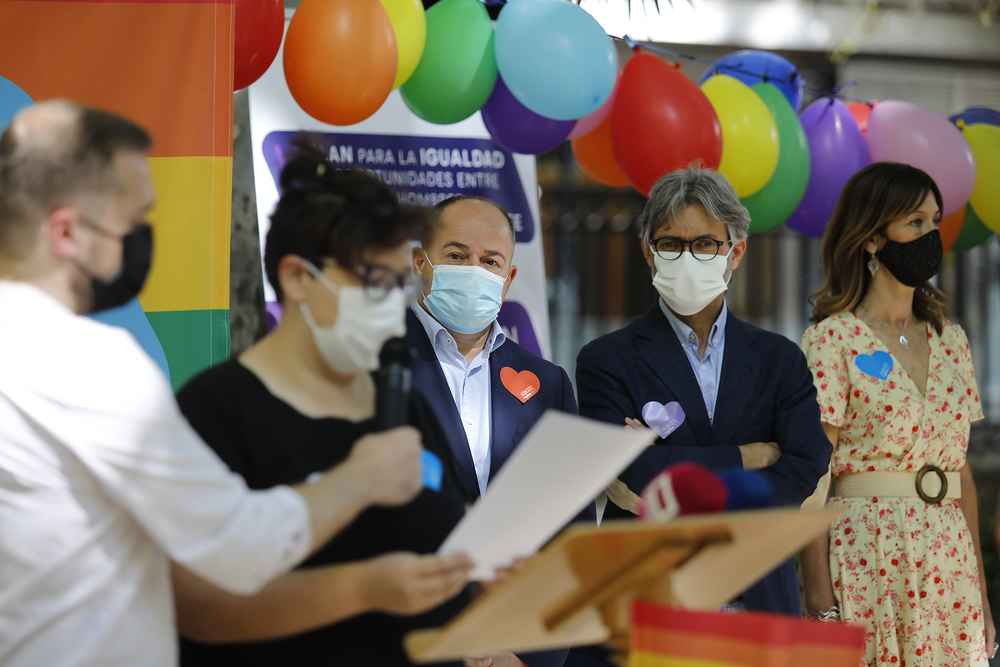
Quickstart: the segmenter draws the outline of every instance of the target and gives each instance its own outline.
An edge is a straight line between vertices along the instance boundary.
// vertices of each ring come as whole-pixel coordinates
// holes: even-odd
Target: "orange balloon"
[[[614,156],[611,143],[611,113],[606,118],[593,130],[587,134],[574,138],[571,142],[573,154],[582,171],[590,178],[600,183],[611,186],[629,186],[629,181],[618,165]]]
[[[966,207],[962,206],[959,210],[941,220],[939,227],[943,248],[946,253],[952,247],[958,238],[961,232],[966,214]]]
[[[285,75],[289,89],[299,106],[311,116],[325,123],[337,125],[350,125],[366,119],[379,109],[392,90],[397,66],[397,46],[391,22],[380,0],[303,0],[296,10],[290,22],[285,40],[283,59]]]

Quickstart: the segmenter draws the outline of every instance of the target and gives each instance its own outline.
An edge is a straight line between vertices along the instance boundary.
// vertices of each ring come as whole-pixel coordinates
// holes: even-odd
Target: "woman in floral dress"
[[[994,629],[982,574],[975,486],[965,458],[971,422],[983,418],[966,337],[962,328],[942,316],[943,294],[927,281],[939,270],[943,252],[938,228],[942,207],[941,192],[926,173],[904,164],[876,163],[858,172],[845,187],[822,242],[825,283],[813,297],[815,325],[806,331],[801,344],[814,375],[825,428],[834,446],[830,505],[845,510],[826,535],[802,553],[806,611],[819,617],[838,618],[867,628],[865,664],[934,667],[985,665],[994,651]]]

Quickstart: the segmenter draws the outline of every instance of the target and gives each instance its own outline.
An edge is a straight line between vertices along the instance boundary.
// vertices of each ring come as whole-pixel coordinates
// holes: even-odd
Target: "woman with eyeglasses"
[[[182,636],[181,665],[291,665],[324,664],[363,667],[407,664],[401,637],[411,629],[442,626],[469,601],[463,591],[472,565],[465,556],[443,557],[432,555],[464,513],[466,501],[439,426],[422,396],[412,394],[409,426],[375,435],[375,389],[372,374],[384,341],[404,333],[405,308],[412,295],[409,242],[422,220],[422,211],[401,206],[394,192],[361,170],[335,169],[318,149],[304,145],[280,175],[282,195],[272,216],[264,258],[266,272],[283,308],[283,318],[273,332],[239,356],[194,377],[177,395],[182,410],[200,435],[251,488],[268,488],[277,484],[309,482],[313,475],[344,462],[357,442],[380,438],[417,438],[444,463],[441,490],[423,489],[410,503],[395,507],[372,506],[357,513],[356,519],[297,569],[273,582],[257,595],[247,598],[227,594],[174,565],[173,572],[179,631]],[[370,505],[362,479],[355,481],[358,509]]]
[[[844,510],[825,536],[802,552],[806,612],[825,620],[841,620],[867,628],[865,664],[940,667],[983,665],[996,650],[979,544],[976,490],[966,457],[971,422],[983,418],[966,336],[961,327],[946,320],[942,311],[943,293],[928,282],[940,269],[943,252],[939,230],[943,197],[928,174],[905,164],[877,163],[859,171],[846,185],[822,239],[823,287],[812,297],[814,326],[806,331],[801,344],[814,376],[825,429],[833,445],[831,505]]]

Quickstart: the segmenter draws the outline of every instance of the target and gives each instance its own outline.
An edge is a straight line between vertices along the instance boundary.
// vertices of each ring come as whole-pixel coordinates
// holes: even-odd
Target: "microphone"
[[[408,424],[410,396],[412,385],[412,368],[415,357],[412,347],[404,338],[394,337],[386,341],[379,354],[380,366],[376,374],[376,404],[375,431],[384,431]],[[421,480],[424,487],[436,491],[441,491],[443,476],[443,466],[439,458],[431,451],[424,449],[421,454]]]
[[[720,512],[725,509],[727,500],[727,491],[722,481],[710,470],[698,464],[692,463],[680,463],[667,468],[652,478],[640,495],[642,501],[639,506],[639,519],[665,522],[682,515],[703,513]]]
[[[408,424],[410,395],[412,384],[412,368],[414,361],[414,351],[405,339],[398,337],[388,339],[380,351],[380,367],[376,373],[376,431],[383,431]]]
[[[746,470],[737,468],[717,472],[717,475],[726,487],[728,492],[728,499],[726,505],[726,511],[755,508],[769,507],[774,505],[774,494],[773,489],[765,476],[758,470]]]
[[[639,519],[664,522],[683,515],[729,511],[770,506],[774,504],[774,493],[770,484],[761,472],[756,470],[730,469],[717,474],[701,465],[693,463],[681,463],[667,468],[652,479],[643,490],[639,510]]]

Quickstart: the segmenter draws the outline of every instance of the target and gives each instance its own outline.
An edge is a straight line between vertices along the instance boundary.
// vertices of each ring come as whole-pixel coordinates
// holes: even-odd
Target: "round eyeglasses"
[[[686,240],[673,237],[661,237],[653,240],[649,243],[658,256],[665,260],[676,260],[682,255],[686,247],[695,259],[702,261],[708,261],[716,257],[723,245],[732,241],[720,241],[716,239],[705,237],[692,240]]]
[[[363,293],[368,300],[376,302],[383,300],[394,288],[399,287],[410,303],[415,302],[423,290],[423,282],[419,277],[412,274],[402,274],[384,265],[373,264],[357,266],[350,270],[356,273],[362,280]],[[338,262],[332,258],[315,255],[302,254],[301,257],[314,266],[319,267],[327,265],[340,266]]]

